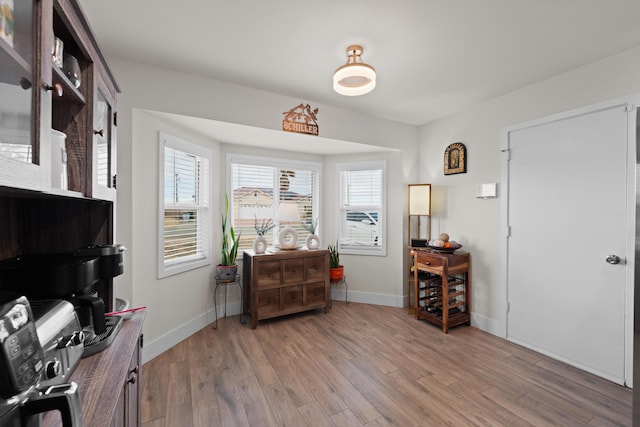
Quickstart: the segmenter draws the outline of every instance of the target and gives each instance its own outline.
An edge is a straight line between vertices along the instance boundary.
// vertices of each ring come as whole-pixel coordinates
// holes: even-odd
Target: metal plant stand
[[[227,290],[228,286],[232,285],[237,284],[240,290],[240,301],[241,305],[240,316],[240,322],[245,325],[245,321],[243,317],[243,297],[242,299],[243,291],[242,293],[241,275],[236,273],[235,278],[231,279],[220,279],[216,278],[216,285],[214,291],[214,306],[215,320],[213,326],[213,330],[217,329],[218,318],[217,313],[217,296],[218,288],[222,286],[224,289],[224,317],[227,318]]]
[[[332,281],[334,280],[330,281],[330,283],[333,288],[334,284],[335,286],[344,284],[345,288],[345,303],[348,304],[351,302],[348,299],[348,286],[346,278],[346,274],[345,276],[344,274],[340,280]],[[331,308],[332,306],[333,300],[331,297]]]

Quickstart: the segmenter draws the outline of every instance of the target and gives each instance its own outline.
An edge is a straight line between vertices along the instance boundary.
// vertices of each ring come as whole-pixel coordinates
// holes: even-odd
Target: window
[[[310,233],[306,228],[319,217],[317,203],[319,191],[318,183],[321,164],[235,155],[229,157],[231,190],[233,202],[232,214],[234,230],[241,233],[239,250],[250,249],[257,235],[254,225],[259,225],[277,222],[277,214],[280,201],[295,202],[298,206],[301,222],[297,224],[289,224],[298,232],[298,244],[302,245]],[[273,246],[278,230],[278,225],[264,234],[269,246]]]
[[[385,175],[386,163],[382,161],[338,164],[338,169],[340,177],[339,222],[339,248],[341,253],[350,254],[377,255],[386,256],[385,226]]]
[[[211,151],[203,147],[164,133],[160,133],[159,224],[159,261],[158,274],[160,278],[209,264],[210,221],[209,208],[209,175],[208,171],[211,155]]]

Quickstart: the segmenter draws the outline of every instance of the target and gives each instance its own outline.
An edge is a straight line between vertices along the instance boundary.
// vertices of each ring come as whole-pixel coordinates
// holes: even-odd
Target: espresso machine
[[[42,414],[51,411],[60,411],[63,427],[82,427],[82,410],[77,385],[73,383],[63,383],[65,376],[58,376],[58,380],[48,379],[46,372],[51,368],[49,354],[43,350],[38,335],[39,331],[30,303],[25,296],[6,298],[0,294],[0,426],[39,427]],[[56,321],[44,320],[48,328],[55,328]]]
[[[123,273],[124,245],[92,245],[79,248],[71,253],[27,255],[0,261],[0,290],[19,292],[30,300],[62,299],[68,301],[73,305],[84,334],[84,358],[99,351],[110,344],[121,327],[121,318],[114,316],[105,316],[105,303],[98,293],[100,283]]]

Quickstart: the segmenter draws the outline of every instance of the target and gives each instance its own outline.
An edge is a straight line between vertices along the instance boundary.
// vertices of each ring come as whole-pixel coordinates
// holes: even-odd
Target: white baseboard
[[[172,330],[151,342],[146,342],[142,352],[142,363],[146,363],[203,328],[212,324],[215,319],[214,310],[210,309],[204,313]],[[406,302],[406,296],[402,296],[355,291],[348,291],[348,301],[352,302],[397,307],[404,307]],[[471,313],[471,325],[493,335],[500,336],[500,326],[498,321],[484,316]],[[241,311],[240,302],[227,303],[227,316],[239,315]],[[345,289],[332,289],[331,296],[334,301],[345,301]],[[224,316],[224,306],[220,306],[217,311],[219,319]]]
[[[215,321],[215,313],[213,307],[202,314],[170,331],[151,342],[145,342],[142,352],[142,364],[146,363],[162,353]],[[227,302],[227,316],[239,315],[241,311],[241,305],[239,301],[237,302]],[[224,306],[217,307],[218,318],[224,317]]]
[[[405,298],[402,296],[383,294],[355,291],[348,291],[348,301],[376,305],[380,305],[396,307],[403,307],[404,305]],[[332,289],[331,296],[333,300],[341,301],[345,301],[345,289]]]
[[[471,312],[471,325],[483,331],[499,337],[501,337],[500,327],[500,323],[499,321]]]

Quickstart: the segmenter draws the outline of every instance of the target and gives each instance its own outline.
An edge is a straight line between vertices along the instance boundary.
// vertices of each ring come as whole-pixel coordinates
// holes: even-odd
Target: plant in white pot
[[[314,219],[311,219],[311,222],[302,226],[310,233],[306,240],[306,245],[308,249],[318,249],[320,246],[320,239],[316,232],[318,224],[318,218]]]
[[[216,267],[217,271],[216,278],[220,280],[235,280],[237,269],[236,261],[237,257],[240,238],[240,233],[236,236],[235,231],[231,223],[228,223],[229,205],[229,200],[228,195],[225,194],[225,212],[222,216],[222,228],[221,263]]]
[[[261,254],[265,253],[268,245],[267,241],[264,235],[277,225],[270,219],[267,220],[263,219],[262,223],[258,225],[258,220],[256,215],[255,220],[254,227],[258,236],[253,244],[253,249],[256,254]]]

